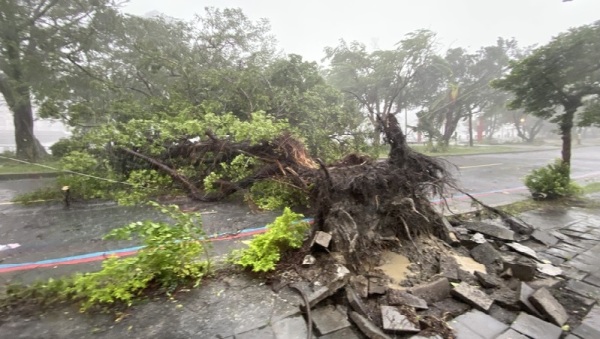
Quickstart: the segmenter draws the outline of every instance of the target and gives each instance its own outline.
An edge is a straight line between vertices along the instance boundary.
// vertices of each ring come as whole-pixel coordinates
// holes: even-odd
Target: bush
[[[66,155],[73,151],[80,151],[84,149],[84,145],[80,142],[72,139],[62,138],[49,147],[53,157],[61,158]]]
[[[282,250],[288,249],[301,248],[306,231],[309,229],[309,223],[301,221],[303,215],[292,212],[289,208],[285,208],[282,215],[277,218],[272,224],[267,225],[267,232],[263,234],[255,236],[250,242],[248,248],[241,250],[233,251],[233,262],[246,268],[250,268],[255,272],[265,272],[273,270],[280,259]]]
[[[533,170],[532,173],[525,177],[525,184],[534,197],[540,199],[553,199],[576,195],[582,192],[582,188],[570,179],[570,169],[568,164],[565,164],[562,160],[557,159],[554,164],[550,164],[545,167]]]

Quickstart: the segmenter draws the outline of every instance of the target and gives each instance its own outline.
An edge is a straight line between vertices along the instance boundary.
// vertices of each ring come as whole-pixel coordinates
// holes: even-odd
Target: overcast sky
[[[574,0],[566,3],[561,0],[376,0],[363,1],[341,0],[152,0],[132,0],[123,8],[127,12],[139,15],[155,10],[176,18],[189,19],[195,13],[202,13],[205,7],[239,7],[252,19],[266,18],[270,21],[273,33],[277,38],[279,46],[287,53],[297,53],[310,60],[319,60],[324,56],[323,47],[335,46],[341,38],[348,41],[357,40],[371,47],[390,48],[408,32],[423,28],[436,32],[442,48],[455,47],[465,47],[473,49],[486,45],[494,44],[497,37],[516,38],[522,46],[545,43],[553,36],[572,27],[591,23],[600,19],[600,0]]]

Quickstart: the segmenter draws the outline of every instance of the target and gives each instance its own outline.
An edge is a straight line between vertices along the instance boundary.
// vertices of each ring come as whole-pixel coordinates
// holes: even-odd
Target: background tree
[[[57,66],[68,64],[70,56],[86,50],[90,47],[89,42],[95,31],[94,26],[103,20],[103,16],[111,14],[114,7],[110,0],[84,0],[78,1],[52,0],[0,0],[0,90],[14,118],[16,148],[18,157],[35,161],[46,152],[34,136],[33,121],[33,102],[43,97],[45,92],[59,88],[66,90],[60,81],[62,68]]]
[[[416,81],[417,74],[428,62],[433,55],[435,34],[427,30],[418,30],[405,36],[398,44],[398,48],[391,50],[378,50],[371,52],[367,51],[366,45],[356,42],[349,44],[343,41],[335,48],[326,48],[326,58],[330,63],[327,73],[327,79],[350,98],[358,102],[360,109],[364,111],[369,122],[376,130],[373,137],[374,145],[378,146],[380,142],[379,137],[377,116],[388,114],[395,115],[411,105],[410,100],[411,85]]]
[[[510,73],[501,79],[493,83],[495,87],[512,92],[514,97],[510,104],[511,109],[522,109],[526,112],[538,117],[557,123],[562,137],[562,161],[569,166],[571,158],[571,135],[577,111],[593,101],[600,95],[600,59],[596,56],[600,55],[600,21],[593,24],[573,29],[554,38],[546,45],[534,50],[533,54],[518,62],[512,63]]]

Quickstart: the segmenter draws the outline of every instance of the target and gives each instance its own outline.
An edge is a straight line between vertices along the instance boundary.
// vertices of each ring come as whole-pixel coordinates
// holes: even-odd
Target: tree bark
[[[22,98],[11,109],[14,115],[13,122],[14,120],[16,149],[16,154],[18,158],[25,159],[36,162],[47,153],[41,144],[34,135],[34,126],[33,113],[30,99],[27,96],[26,98]]]
[[[575,108],[565,107],[565,113],[562,118],[560,125],[561,134],[562,142],[562,149],[561,153],[563,162],[570,166],[571,155],[572,133],[573,121],[575,113],[577,106]]]

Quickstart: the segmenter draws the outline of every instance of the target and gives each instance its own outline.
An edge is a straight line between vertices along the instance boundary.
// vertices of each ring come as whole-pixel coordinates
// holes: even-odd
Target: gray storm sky
[[[324,56],[323,47],[335,46],[341,38],[348,41],[357,40],[371,47],[390,48],[407,33],[422,28],[429,29],[437,33],[441,48],[462,47],[473,49],[486,45],[494,44],[497,37],[516,38],[521,46],[546,43],[553,36],[572,27],[588,24],[600,19],[600,0],[575,0],[568,2],[557,0],[373,0],[366,1],[340,0],[305,0],[301,1],[279,0],[206,0],[202,1],[182,0],[132,0],[123,8],[127,12],[139,15],[155,10],[176,18],[189,19],[196,13],[203,13],[205,7],[239,7],[252,19],[267,18],[280,46],[287,53],[297,53],[310,60],[319,60]]]

